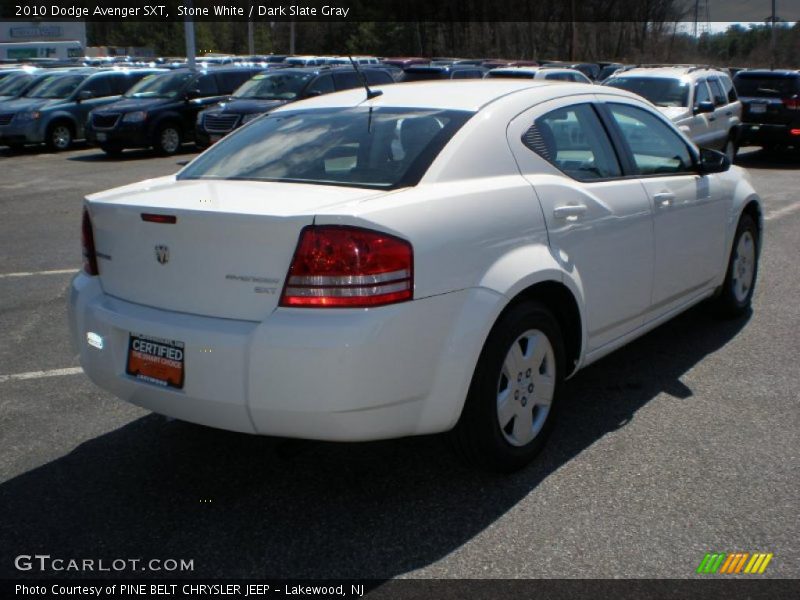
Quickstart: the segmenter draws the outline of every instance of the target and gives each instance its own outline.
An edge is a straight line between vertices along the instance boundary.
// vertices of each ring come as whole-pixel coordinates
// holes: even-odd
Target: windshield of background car
[[[67,98],[73,93],[82,82],[86,79],[87,75],[80,75],[58,76],[54,75],[45,79],[26,93],[26,97],[49,99]]]
[[[737,92],[740,96],[751,97],[786,98],[794,95],[800,93],[800,77],[773,76],[763,75],[737,74],[734,81]]]
[[[14,96],[25,90],[34,76],[28,73],[20,73],[12,75],[0,80],[0,96]]]
[[[318,109],[274,113],[256,121],[223,140],[191,163],[178,175],[178,179],[223,179],[292,182],[386,189],[416,185],[441,150],[464,123],[472,116],[471,112],[433,109],[385,108],[356,107],[352,108]]]
[[[189,81],[193,79],[194,74],[190,72],[185,72],[181,73],[171,73],[150,75],[142,79],[123,95],[128,98],[173,98],[179,95],[183,90]]]
[[[688,106],[689,83],[675,78],[642,77],[630,76],[614,77],[606,81],[605,84],[635,93],[645,98],[657,106],[664,107],[684,107]]]
[[[308,81],[313,77],[313,73],[293,73],[279,72],[268,74],[258,74],[246,82],[234,92],[233,97],[238,98],[276,100],[294,100],[303,89]]]

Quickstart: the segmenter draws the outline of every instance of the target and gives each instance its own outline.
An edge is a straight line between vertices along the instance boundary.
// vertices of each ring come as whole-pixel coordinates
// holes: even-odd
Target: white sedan
[[[71,327],[84,371],[97,385],[134,404],[187,421],[247,433],[342,441],[372,440],[451,431],[457,446],[476,462],[501,471],[523,467],[538,452],[552,427],[563,383],[571,374],[703,300],[712,298],[721,314],[738,315],[750,309],[762,236],[762,206],[745,173],[716,151],[700,150],[644,100],[626,91],[580,84],[497,79],[388,86],[376,97],[357,89],[289,105],[252,122],[191,162],[180,173],[88,196],[83,219],[84,270],[73,279],[69,301]]]

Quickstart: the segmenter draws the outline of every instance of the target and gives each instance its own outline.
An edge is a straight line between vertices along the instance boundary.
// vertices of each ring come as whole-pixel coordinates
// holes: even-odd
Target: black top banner
[[[772,0],[707,0],[699,14],[694,0],[438,0],[297,0],[290,2],[253,0],[0,0],[0,20],[13,21],[122,21],[167,22],[192,18],[198,21],[316,21],[535,22],[569,21],[582,22],[674,22],[695,20],[725,22],[769,22],[772,17]],[[800,0],[777,0],[776,18],[785,22],[800,21]]]

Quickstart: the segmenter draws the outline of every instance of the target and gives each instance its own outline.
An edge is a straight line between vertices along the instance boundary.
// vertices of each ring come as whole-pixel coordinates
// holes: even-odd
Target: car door
[[[545,102],[524,112],[511,122],[507,130],[508,140],[522,174],[534,188],[544,214],[552,253],[582,286],[588,335],[587,348],[590,352],[637,328],[650,305],[654,255],[651,205],[646,192],[636,178],[625,178],[617,155],[592,103],[594,96],[588,95]]]
[[[666,313],[706,290],[718,276],[724,255],[726,215],[722,185],[714,175],[700,175],[696,169],[696,150],[687,143],[664,118],[644,108],[615,99],[604,103],[603,108],[610,128],[615,128],[624,147],[653,206],[655,255],[651,317]]]
[[[729,98],[729,94],[719,77],[709,77],[708,81],[715,106],[713,128],[716,142],[714,148],[723,150],[732,132],[736,130],[740,123],[741,111],[741,105],[737,100],[731,101]]]

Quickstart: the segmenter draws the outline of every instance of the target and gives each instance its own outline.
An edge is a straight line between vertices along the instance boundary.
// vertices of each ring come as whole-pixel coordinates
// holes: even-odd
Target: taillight
[[[413,295],[413,252],[410,242],[382,232],[347,226],[308,226],[303,229],[287,277],[280,302],[280,306],[303,307],[372,307],[410,300]]]
[[[87,209],[84,208],[82,222],[82,241],[83,263],[83,269],[88,275],[95,276],[99,273],[93,235],[93,230],[91,220]]]
[[[785,108],[792,110],[800,110],[800,99],[796,98],[787,98],[782,100]]]

